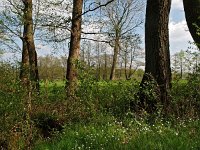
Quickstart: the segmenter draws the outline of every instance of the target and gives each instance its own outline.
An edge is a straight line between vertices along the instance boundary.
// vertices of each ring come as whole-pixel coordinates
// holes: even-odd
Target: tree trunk
[[[180,75],[181,80],[183,77],[183,62],[181,57],[180,68],[181,70]]]
[[[100,80],[101,76],[101,66],[100,53],[100,46],[98,42],[96,46],[97,54],[97,60],[98,58],[97,62],[98,60],[97,64],[96,75],[96,79],[99,80]]]
[[[104,70],[103,79],[106,80],[107,80],[107,55],[105,51],[104,58]]]
[[[184,9],[185,13],[186,21],[190,32],[195,42],[195,44],[196,42],[198,47],[200,50],[200,35],[197,34],[197,25],[200,29],[200,0],[183,0]]]
[[[137,67],[134,72],[132,72],[133,58],[133,51],[131,49],[131,58],[130,62],[129,71],[128,79],[130,79],[133,74],[137,69]],[[134,50],[135,52],[135,47]]]
[[[118,75],[118,77],[116,78],[121,79],[122,75],[123,63],[124,62],[120,62],[120,69]]]
[[[32,13],[32,0],[23,0],[24,6],[24,11],[23,9],[24,15],[24,23],[23,42],[26,42],[22,45],[26,47],[27,46],[29,57],[29,62],[30,76],[29,76],[31,83],[32,90],[37,90],[39,93],[39,78],[37,62],[37,54],[35,49],[34,38],[33,22]]]
[[[117,35],[115,40],[114,51],[113,59],[112,64],[110,76],[110,80],[114,80],[115,78],[115,73],[117,64],[117,60],[119,49],[119,39],[118,34],[115,35]]]
[[[125,77],[127,81],[128,79],[127,66],[127,55],[129,54],[125,53]]]
[[[22,58],[20,72],[20,79],[21,81],[23,86],[26,87],[28,86],[29,76],[29,59],[28,48],[26,43],[24,39],[22,37]]]
[[[171,74],[170,63],[169,40],[168,25],[169,19],[169,15],[171,4],[171,0],[147,0],[146,16],[145,31],[145,55],[146,53],[145,62],[145,73],[142,80],[141,85],[141,91],[140,95],[141,105],[147,112],[152,113],[157,109],[155,104],[159,103],[163,105],[164,113],[167,113],[169,106],[170,99],[169,95],[169,91],[171,86]],[[153,95],[150,91],[146,93],[144,89],[149,90],[153,89]]]
[[[87,55],[87,60],[88,70],[90,70],[91,64],[90,60],[91,56],[89,47],[88,46]]]
[[[67,65],[67,73],[66,77],[67,81],[66,84],[66,88],[67,96],[72,97],[70,96],[74,96],[77,85],[78,69],[78,64],[80,52],[80,46],[81,34],[81,30],[82,14],[83,0],[73,0],[73,5],[72,22],[71,33],[70,46],[69,55]]]

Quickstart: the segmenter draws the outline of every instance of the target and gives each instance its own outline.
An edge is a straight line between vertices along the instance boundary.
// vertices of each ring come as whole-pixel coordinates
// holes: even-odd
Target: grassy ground
[[[163,149],[170,150],[175,150],[173,149],[181,150],[200,149],[200,137],[198,136],[200,132],[200,126],[199,121],[183,122],[172,126],[170,123],[157,123],[150,125],[143,122],[139,122],[135,120],[130,120],[127,122],[119,122],[111,117],[106,116],[102,116],[99,123],[96,119],[93,123],[82,124],[80,123],[66,126],[62,134],[57,135],[54,139],[43,142],[37,143],[34,149],[37,150],[71,150],[75,149],[90,150],[132,150],[130,149],[153,150],[157,149],[161,150]]]
[[[134,149],[141,150],[152,150],[156,149],[161,150],[188,150],[192,149],[196,150],[200,149],[200,137],[198,136],[200,133],[200,122],[198,118],[194,113],[196,110],[192,103],[197,100],[197,97],[191,97],[191,94],[195,91],[190,86],[186,80],[182,81],[174,81],[172,93],[174,108],[172,115],[167,119],[162,118],[159,113],[154,114],[153,118],[144,112],[141,116],[137,116],[137,114],[131,111],[127,104],[131,101],[135,100],[134,96],[138,91],[139,82],[134,81],[96,82],[91,80],[89,81],[84,81],[80,84],[79,91],[80,103],[72,108],[74,116],[68,116],[69,119],[66,123],[62,132],[60,133],[55,132],[53,138],[36,141],[34,148],[36,150],[74,150],[79,150],[77,149],[86,150],[130,150]]]

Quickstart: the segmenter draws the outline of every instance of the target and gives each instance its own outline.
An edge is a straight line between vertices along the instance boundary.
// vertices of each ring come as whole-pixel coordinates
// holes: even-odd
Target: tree
[[[52,81],[59,80],[65,80],[65,78],[62,78],[65,76],[66,72],[66,63],[64,59],[66,57],[61,57],[61,58],[50,55],[46,55],[48,56],[38,57],[38,67],[40,74],[40,79],[43,80],[48,80]]]
[[[67,64],[67,72],[66,77],[67,81],[66,84],[67,95],[71,97],[72,96],[74,96],[77,85],[78,69],[79,58],[80,52],[80,48],[81,32],[82,14],[83,0],[73,0],[73,5],[72,20],[71,35],[70,42],[70,46],[68,59]]]
[[[183,62],[185,55],[184,57],[185,54],[183,50],[181,50],[178,54],[178,58],[180,61],[180,77],[182,80],[183,76]]]
[[[186,21],[190,32],[195,42],[199,49],[200,49],[200,37],[198,31],[199,33],[198,29],[200,26],[200,0],[183,0],[184,9],[185,13]]]
[[[141,107],[145,109],[147,112],[152,113],[156,110],[156,103],[158,102],[162,104],[165,113],[167,113],[169,107],[170,99],[169,92],[171,85],[171,76],[169,46],[169,36],[168,29],[169,15],[171,4],[171,0],[147,0],[146,16],[145,29],[145,55],[146,53],[145,60],[145,73],[142,80],[141,85],[140,97]],[[153,83],[153,89],[156,96],[151,101],[149,97],[152,92],[145,93],[145,89],[147,89],[149,84]]]
[[[91,53],[92,48],[93,50],[93,46],[91,42],[91,41],[84,40],[82,43],[81,48],[81,52],[82,60],[87,67],[86,70],[90,70],[92,58]]]
[[[23,62],[23,54],[25,54],[26,56],[24,56],[27,61],[27,58],[29,61],[29,69],[30,73],[29,80],[33,83],[31,83],[33,91],[34,90],[38,90],[39,92],[39,78],[37,62],[37,54],[35,49],[34,36],[33,19],[33,14],[32,16],[33,7],[32,9],[33,3],[32,5],[32,0],[23,0],[24,7],[23,12],[23,19],[24,23],[23,36],[22,40],[23,42],[22,62]],[[28,59],[27,56],[28,53]]]
[[[1,45],[3,41],[4,42],[6,40],[4,31],[1,29],[0,30],[0,43]],[[0,53],[0,59],[1,57],[2,56],[4,52],[2,47],[1,46]]]
[[[110,80],[113,80],[115,77],[115,71],[117,64],[118,55],[120,50],[121,40],[124,38],[126,38],[126,35],[129,34],[135,30],[135,28],[139,27],[139,26],[142,22],[143,21],[141,16],[140,16],[142,11],[143,5],[142,1],[132,0],[117,0],[119,1],[115,1],[111,6],[112,7],[106,7],[105,10],[105,16],[107,17],[106,22],[107,22],[111,25],[109,28],[110,31],[108,31],[109,35],[113,42],[112,43],[114,44],[112,44],[114,48],[113,51],[113,59],[110,76]]]
[[[40,32],[36,32],[36,36],[44,43],[46,43],[54,48],[60,48],[61,43],[66,43],[66,40],[69,40],[70,36],[71,13],[72,11],[72,0],[40,0],[40,4],[38,14],[37,12],[38,16],[37,19],[35,21],[37,31],[39,31]]]
[[[171,58],[172,65],[173,69],[172,67],[174,74],[174,76],[177,77],[177,72],[180,76],[178,76],[181,80],[183,78],[183,74],[184,74],[186,70],[186,66],[188,65],[186,59],[186,55],[185,51],[181,50],[181,51],[174,54]]]
[[[33,12],[32,14],[33,9],[33,5],[32,1],[15,0],[6,0],[5,3],[3,10],[1,13],[1,20],[0,25],[2,28],[6,33],[6,38],[7,40],[3,43],[5,48],[6,46],[8,50],[12,49],[15,51],[13,52],[19,52],[19,50],[22,54],[22,59],[20,71],[20,78],[22,82],[22,85],[27,86],[28,86],[28,82],[31,81],[33,86],[33,89],[35,89],[39,90],[39,77],[37,67],[37,56],[34,43],[34,37]],[[22,46],[19,46],[19,38],[22,42]],[[35,14],[34,16],[35,20],[37,18]],[[37,0],[35,2],[37,6]]]
[[[122,41],[120,55],[124,64],[125,77],[127,80],[131,78],[131,77],[137,69],[137,67],[139,67],[141,63],[137,58],[139,57],[141,58],[143,53],[142,49],[140,47],[141,41],[141,37],[140,39],[139,35],[130,35],[126,37],[128,38]],[[135,63],[135,67],[134,69],[133,67],[134,64],[132,63]],[[134,70],[133,72],[133,68]]]
[[[22,4],[20,0],[13,1],[11,0],[5,0],[3,4],[2,2],[2,9],[0,12],[0,27],[4,33],[4,39],[3,41],[1,40],[2,45],[6,50],[14,52],[18,52],[22,49],[21,48],[18,43],[18,38],[20,38],[22,34],[21,30],[22,28],[23,23],[22,22]]]
[[[175,78],[178,72],[180,74],[179,78],[186,77],[186,74],[188,78],[191,73],[194,73],[198,71],[199,61],[200,52],[197,50],[192,49],[192,51],[190,50],[185,51],[181,50],[180,52],[175,53],[172,57],[172,62],[174,74]]]
[[[71,32],[70,42],[70,46],[68,59],[67,63],[66,86],[66,90],[67,94],[69,97],[73,97],[74,96],[77,85],[78,75],[78,71],[80,52],[80,48],[81,34],[82,16],[87,13],[93,11],[94,11],[99,8],[107,5],[113,1],[115,0],[111,0],[104,4],[98,6],[94,8],[90,8],[84,12],[82,14],[83,4],[83,0],[73,0],[73,4],[72,19],[72,24],[70,32]]]
[[[0,59],[3,54],[4,53],[3,50],[0,49]]]

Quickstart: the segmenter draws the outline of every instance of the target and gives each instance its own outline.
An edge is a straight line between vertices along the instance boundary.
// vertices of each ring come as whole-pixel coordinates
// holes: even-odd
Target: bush
[[[174,81],[172,88],[171,95],[172,93],[172,109],[174,112],[176,117],[181,118],[199,118],[200,114],[199,112],[200,106],[200,77],[197,72],[188,76],[187,80],[180,80]]]
[[[81,101],[88,107],[89,111],[93,111],[93,113],[98,112],[105,112],[113,114],[114,116],[123,117],[129,110],[130,112],[130,101],[134,101],[136,104],[137,98],[136,100],[134,96],[137,92],[139,85],[137,82],[131,80],[127,81],[109,81],[111,82],[101,81],[97,82],[93,80],[82,80],[84,81],[80,81],[79,88],[78,86],[77,96],[80,97]]]

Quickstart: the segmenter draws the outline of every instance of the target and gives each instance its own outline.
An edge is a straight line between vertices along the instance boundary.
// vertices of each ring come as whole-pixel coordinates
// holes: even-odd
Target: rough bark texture
[[[37,63],[37,54],[35,49],[34,38],[33,22],[32,13],[32,0],[23,0],[24,6],[23,13],[24,11],[24,27],[23,38],[23,42],[26,42],[22,45],[26,47],[27,47],[28,51],[29,59],[29,65],[30,75],[29,77],[31,82],[32,88],[32,90],[36,90],[39,91],[39,79]]]
[[[196,28],[195,23],[200,29],[200,0],[183,0],[185,15],[187,24],[190,32],[195,42],[195,44],[196,42],[199,49],[200,49],[200,37],[197,33],[197,26]]]
[[[72,22],[71,33],[70,46],[69,55],[67,65],[67,73],[66,78],[67,80],[66,85],[67,95],[71,97],[72,95],[73,97],[77,86],[78,68],[78,64],[80,52],[80,47],[81,33],[82,11],[83,4],[83,0],[73,0],[73,5]]]
[[[169,15],[171,3],[171,0],[147,0],[146,16],[145,31],[145,55],[146,53],[145,62],[145,73],[142,80],[141,85],[142,89],[140,94],[140,98],[143,109],[144,108],[149,112],[155,111],[157,101],[163,105],[164,111],[168,110],[170,100],[169,96],[169,92],[171,85],[171,74],[170,63],[169,40],[168,25],[169,19]],[[150,85],[152,89],[155,94],[152,96],[156,99],[152,100],[151,97],[152,91],[150,91],[147,93],[142,90],[146,89],[148,85],[149,87],[149,82],[153,82],[154,83]],[[149,88],[148,86],[148,90],[150,90]]]

